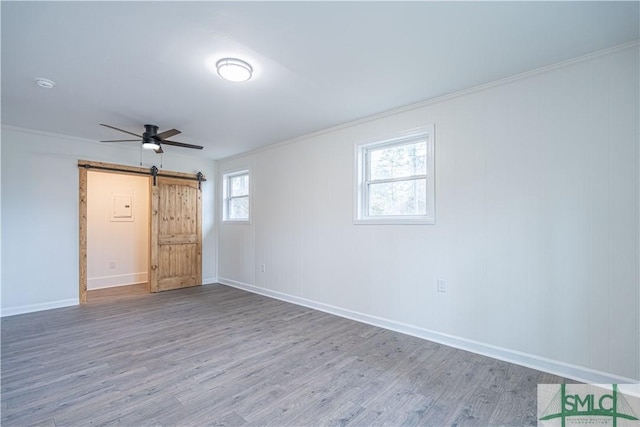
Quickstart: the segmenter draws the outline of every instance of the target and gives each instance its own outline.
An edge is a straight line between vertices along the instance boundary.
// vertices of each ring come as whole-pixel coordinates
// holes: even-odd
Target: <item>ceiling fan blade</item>
[[[203,149],[203,147],[202,146],[189,144],[175,141],[163,140],[162,143],[168,145],[169,145],[186,148],[199,149]]]
[[[154,149],[154,152],[160,154],[164,153],[164,152],[161,146],[160,146],[156,149]]]
[[[104,124],[99,124],[102,126],[106,127],[126,133],[137,137],[142,138],[142,136],[125,130],[114,127],[110,125]]]
[[[139,139],[134,139],[136,140],[130,139],[124,139],[120,140],[103,140],[99,142],[138,142],[141,140]]]
[[[153,137],[162,140],[177,135],[181,133],[182,132],[176,129],[171,129],[157,134]]]

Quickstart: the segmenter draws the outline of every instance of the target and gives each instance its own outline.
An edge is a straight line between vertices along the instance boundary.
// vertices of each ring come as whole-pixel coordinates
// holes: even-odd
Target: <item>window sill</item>
[[[224,220],[223,219],[222,224],[251,224],[251,221],[249,220]]]
[[[387,217],[385,218],[357,218],[353,220],[354,225],[435,225],[435,218],[421,217],[403,218],[399,218]]]

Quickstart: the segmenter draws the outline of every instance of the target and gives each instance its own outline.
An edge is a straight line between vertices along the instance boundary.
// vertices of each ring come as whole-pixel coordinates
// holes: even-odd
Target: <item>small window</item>
[[[250,213],[249,180],[250,178],[248,170],[243,170],[223,175],[223,220],[226,221],[248,222],[250,218]]]
[[[434,142],[434,125],[391,139],[356,145],[357,166],[355,215],[354,222],[360,224],[404,224],[408,223],[427,224],[435,224],[435,205]]]

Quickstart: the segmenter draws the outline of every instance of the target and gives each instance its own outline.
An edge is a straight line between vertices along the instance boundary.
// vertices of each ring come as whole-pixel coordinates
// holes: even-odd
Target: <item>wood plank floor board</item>
[[[425,425],[425,415],[429,409],[433,406],[433,401],[434,400],[424,397],[419,401],[415,403],[404,418],[398,425],[405,426],[418,426]]]
[[[366,410],[363,407],[354,403],[347,399],[340,400],[340,406],[336,408],[333,413],[327,413],[325,418],[318,423],[317,424],[329,426],[342,426],[353,425],[352,421]],[[341,414],[337,418],[335,414]]]
[[[403,404],[398,407],[395,411],[390,411],[384,414],[384,420],[383,424],[397,426],[397,425],[406,426],[417,426],[424,425],[424,415],[428,409],[433,405],[433,400],[425,396],[418,393],[411,392],[407,394],[403,400]]]
[[[23,397],[27,399],[35,398],[36,402],[41,395],[51,395],[46,390],[54,389],[66,390],[83,382],[86,378],[92,374],[98,374],[103,375],[108,367],[106,364],[93,364],[89,367],[81,366],[77,370],[72,372],[48,371],[43,372],[36,376],[32,376],[26,383],[19,381],[17,385],[9,383],[2,393],[2,399],[7,399],[11,402],[19,398]],[[3,384],[9,381],[3,378]]]
[[[401,425],[411,418],[411,414],[419,409],[431,404],[431,400],[420,394],[407,390],[389,388],[366,406],[368,408],[380,413],[376,423],[378,425]]]
[[[57,426],[78,425],[98,425],[102,426],[113,425],[133,426],[143,422],[143,419],[149,418],[155,424],[157,421],[154,417],[156,411],[150,408],[155,404],[167,404],[171,403],[174,407],[178,407],[179,403],[166,396],[137,396],[129,394],[125,392],[118,391],[102,397],[100,400],[92,401],[71,406],[54,414],[54,419]],[[127,418],[138,418],[139,422],[135,424],[128,422],[120,422],[120,420]],[[84,420],[82,423],[77,420]]]
[[[1,425],[112,426],[255,426],[259,425],[290,426],[324,425],[351,426],[536,425],[536,384],[569,382],[562,378],[295,305],[219,285],[213,285],[152,294],[142,288],[90,291],[87,305],[2,318]]]
[[[343,423],[339,423],[338,425],[345,426],[364,426],[362,427],[371,426],[380,426],[383,424],[379,421],[383,413],[378,411],[366,408],[362,408],[364,409],[354,417]],[[338,417],[338,420],[340,420],[347,417]],[[399,421],[396,425],[400,425]]]
[[[146,297],[149,294],[148,283],[142,283],[140,284],[107,288],[88,291],[87,301],[93,305],[103,303],[110,304],[113,302],[119,302],[127,300]]]
[[[96,417],[95,405],[99,405],[107,399],[111,399],[120,395],[120,392],[111,387],[109,388],[98,388],[94,389],[86,388],[80,393],[71,392],[67,393],[62,391],[39,400],[35,397],[32,399],[25,399],[30,403],[17,406],[11,404],[7,414],[3,413],[2,418],[2,425],[16,425],[18,426],[48,423],[60,414],[74,413],[77,409],[86,408],[87,417]],[[88,410],[93,407],[95,410]],[[76,417],[76,422],[80,419]]]
[[[226,420],[233,414],[233,418],[237,419],[237,425],[243,425],[247,422],[236,414],[232,407],[226,406],[225,408],[226,397],[221,394],[213,394],[203,395],[202,398],[181,405],[177,411],[175,408],[165,408],[155,416],[161,419],[163,425],[175,426],[180,425],[196,426],[213,425],[228,425]]]
[[[235,412],[245,420],[252,416],[258,418],[259,414],[263,414],[267,412],[286,396],[291,392],[288,389],[279,384],[273,384],[262,388],[260,391],[255,391],[254,398],[241,401],[235,407]]]
[[[536,415],[530,408],[526,399],[518,396],[512,392],[501,392],[499,395],[495,410],[489,420],[489,424],[494,425],[499,421],[505,425],[536,425]]]
[[[289,414],[297,413],[297,416],[292,416],[287,420],[287,424],[292,425],[299,425],[303,426],[314,425],[327,425],[332,414],[340,413],[342,418],[348,418],[354,416],[349,412],[360,412],[364,408],[344,408],[344,402],[349,401],[339,394],[336,394],[327,389],[323,389],[312,395],[307,396],[308,399],[305,405],[306,410],[297,410],[295,406],[290,409]]]
[[[450,425],[463,425],[484,426],[495,410],[499,399],[499,393],[482,386],[477,386],[472,389],[471,393],[466,395],[459,405],[457,413],[453,417],[454,419]]]

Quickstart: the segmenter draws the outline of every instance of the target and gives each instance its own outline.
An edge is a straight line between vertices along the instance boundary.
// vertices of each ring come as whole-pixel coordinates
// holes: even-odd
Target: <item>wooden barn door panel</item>
[[[162,177],[157,177],[157,184],[151,187],[152,198],[151,203],[150,272],[150,292],[155,292],[202,285],[201,243],[202,239],[201,224],[201,194],[198,188],[198,183],[193,181]]]

